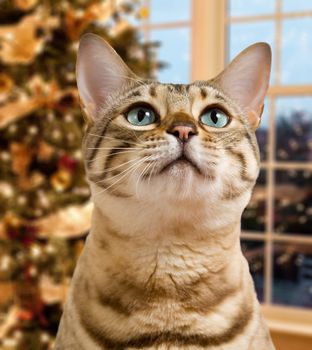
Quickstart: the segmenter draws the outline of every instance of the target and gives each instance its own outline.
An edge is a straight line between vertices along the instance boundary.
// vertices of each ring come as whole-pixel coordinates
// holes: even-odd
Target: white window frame
[[[273,54],[275,58],[275,83],[270,87],[267,95],[269,103],[269,123],[268,152],[267,161],[261,163],[261,168],[266,170],[267,178],[266,227],[265,232],[242,232],[241,238],[251,241],[262,241],[265,245],[265,270],[264,283],[265,293],[262,308],[272,330],[279,332],[293,332],[304,335],[311,335],[312,317],[312,310],[305,310],[295,307],[272,304],[273,242],[312,244],[312,237],[291,234],[281,235],[274,233],[273,215],[274,211],[274,176],[277,169],[312,170],[312,163],[286,162],[275,162],[275,98],[282,96],[312,96],[312,85],[280,85],[281,20],[285,18],[299,18],[312,16],[312,12],[281,13],[281,0],[276,0],[276,11],[273,15],[240,16],[229,18],[227,9],[228,5],[227,0],[191,0],[192,12],[191,21],[142,25],[145,37],[148,41],[150,30],[183,27],[191,26],[191,72],[190,76],[192,81],[209,79],[214,77],[225,68],[227,56],[227,31],[229,23],[246,22],[251,22],[272,19],[276,21],[275,46]],[[145,0],[148,7],[150,0]],[[287,319],[295,322],[287,322]]]
[[[227,31],[230,23],[258,21],[272,19],[276,21],[275,46],[273,54],[276,58],[274,67],[276,79],[274,85],[270,86],[267,96],[269,101],[269,125],[268,152],[267,161],[261,163],[261,168],[266,170],[267,176],[266,232],[242,232],[241,238],[251,241],[262,241],[265,245],[265,270],[264,283],[265,293],[262,308],[271,329],[278,333],[293,333],[299,335],[311,337],[312,317],[312,310],[306,310],[291,306],[272,304],[273,262],[273,242],[297,243],[302,244],[312,244],[312,236],[297,235],[291,234],[279,235],[274,232],[273,214],[274,210],[274,196],[275,170],[279,169],[290,170],[312,170],[312,162],[276,162],[275,157],[275,98],[283,96],[312,96],[312,85],[280,85],[281,22],[285,18],[295,18],[312,17],[312,12],[282,13],[281,8],[282,4],[281,0],[276,0],[276,6],[275,13],[271,15],[228,17],[228,5],[227,0],[193,0],[193,48],[192,53],[193,61],[192,80],[212,78],[222,71],[226,64],[227,52]]]

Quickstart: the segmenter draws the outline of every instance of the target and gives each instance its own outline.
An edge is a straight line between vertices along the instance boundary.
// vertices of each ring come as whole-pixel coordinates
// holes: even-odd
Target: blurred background
[[[131,68],[142,77],[156,78],[163,82],[184,83],[199,79],[208,79],[218,74],[229,61],[245,47],[257,41],[266,41],[271,45],[273,52],[272,76],[261,125],[257,132],[261,153],[261,173],[251,201],[243,216],[242,248],[249,262],[258,296],[278,350],[296,349],[303,350],[312,348],[312,59],[312,1],[296,0],[119,0],[0,0],[0,350],[51,350],[71,276],[90,224],[89,189],[85,179],[80,147],[84,124],[77,96],[75,76],[75,60],[79,38],[84,32],[94,32],[108,40]]]

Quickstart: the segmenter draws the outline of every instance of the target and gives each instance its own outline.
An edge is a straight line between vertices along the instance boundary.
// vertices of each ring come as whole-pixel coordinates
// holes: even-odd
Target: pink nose
[[[168,132],[169,133],[180,139],[182,141],[186,141],[192,136],[196,134],[196,132],[195,127],[194,127],[190,125],[176,125],[172,127]]]

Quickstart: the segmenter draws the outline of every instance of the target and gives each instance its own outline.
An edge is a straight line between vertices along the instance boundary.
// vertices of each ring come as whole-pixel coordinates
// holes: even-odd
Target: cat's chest
[[[159,286],[170,288],[177,285],[189,285],[200,279],[209,275],[214,275],[224,267],[228,263],[229,257],[226,250],[222,245],[215,245],[209,249],[203,245],[193,245],[190,243],[182,243],[181,242],[163,245],[148,247],[142,249],[134,248],[132,252],[128,250],[128,255],[124,262],[124,272],[129,273],[135,272],[135,276],[140,279],[159,284]],[[131,256],[131,264],[128,263],[128,256]]]

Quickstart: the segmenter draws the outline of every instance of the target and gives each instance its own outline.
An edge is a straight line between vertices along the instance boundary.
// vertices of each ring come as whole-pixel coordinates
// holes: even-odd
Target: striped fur
[[[188,85],[161,84],[149,81],[137,81],[119,91],[101,113],[101,118],[88,127],[84,141],[86,167],[95,206],[90,233],[75,272],[56,341],[56,350],[134,350],[138,349],[151,350],[196,350],[200,349],[221,350],[267,350],[274,349],[266,326],[262,320],[247,262],[240,251],[240,216],[248,202],[259,171],[259,154],[254,132],[244,111],[212,82],[198,82]],[[175,121],[186,121],[195,124],[198,134],[188,142],[185,151],[195,164],[192,169],[188,166],[165,166],[181,152],[176,138],[166,132]],[[157,126],[143,131],[128,125],[123,118],[124,110],[138,102],[152,105],[161,118]],[[231,122],[225,129],[204,128],[198,121],[199,114],[208,106],[218,106],[230,116]]]

